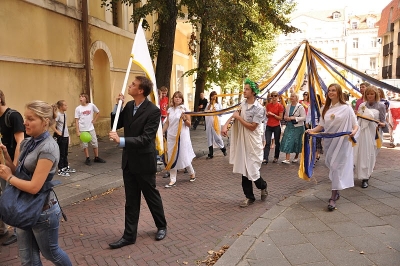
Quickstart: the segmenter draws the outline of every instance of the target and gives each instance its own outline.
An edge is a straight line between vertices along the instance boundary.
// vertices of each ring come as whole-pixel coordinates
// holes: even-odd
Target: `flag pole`
[[[132,45],[132,48],[130,57],[127,69],[122,87],[121,92],[122,95],[124,95],[126,88],[130,72],[133,60],[134,54],[133,55],[134,49],[135,39]],[[115,117],[112,128],[111,132],[116,132],[116,130],[120,113],[122,106],[122,101],[123,100],[119,99],[117,108],[116,112]],[[143,19],[144,18],[142,18],[139,23],[138,28],[141,27]]]

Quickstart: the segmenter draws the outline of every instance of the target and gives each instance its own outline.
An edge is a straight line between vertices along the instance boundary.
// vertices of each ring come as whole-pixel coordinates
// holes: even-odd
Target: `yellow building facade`
[[[79,105],[79,94],[83,92],[89,94],[92,102],[100,109],[100,119],[96,126],[97,134],[106,135],[110,129],[109,115],[115,103],[115,99],[122,87],[129,59],[134,38],[134,25],[129,21],[136,7],[123,5],[114,6],[114,11],[101,7],[101,0],[0,0],[0,70],[1,90],[5,93],[7,106],[14,108],[23,113],[25,103],[34,100],[42,100],[50,103],[54,103],[61,99],[66,100],[69,107],[67,114],[70,131],[74,135],[73,124],[75,107]],[[189,105],[193,109],[194,82],[192,77],[182,78],[181,74],[195,67],[197,63],[193,57],[189,56],[188,41],[191,30],[187,23],[178,22],[175,40],[175,44],[170,88],[171,94],[177,90],[182,90]],[[145,74],[138,66],[133,65],[129,77],[129,82],[137,75]],[[156,17],[147,17],[151,30],[146,32],[146,37],[150,38],[152,29],[154,31]],[[77,144],[77,138],[73,137],[73,142]]]

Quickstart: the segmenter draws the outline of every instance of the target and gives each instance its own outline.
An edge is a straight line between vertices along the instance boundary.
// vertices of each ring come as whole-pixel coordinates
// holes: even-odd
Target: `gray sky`
[[[371,12],[380,14],[383,8],[387,6],[392,0],[328,0],[330,1],[324,0],[294,0],[298,3],[297,6],[297,11],[303,11],[316,10],[338,8],[343,8],[347,6],[356,13],[362,13]]]

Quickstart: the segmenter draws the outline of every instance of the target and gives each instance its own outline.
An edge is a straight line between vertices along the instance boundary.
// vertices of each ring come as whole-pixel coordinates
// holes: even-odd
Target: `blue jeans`
[[[47,260],[52,262],[56,265],[64,266],[66,265],[73,266],[68,256],[58,245],[58,237],[59,221],[62,215],[59,205],[55,204],[47,210],[43,211],[36,225],[28,230],[17,229],[18,244],[19,250],[19,254],[21,258],[21,265],[27,265],[31,266],[42,265],[40,258],[40,251]]]

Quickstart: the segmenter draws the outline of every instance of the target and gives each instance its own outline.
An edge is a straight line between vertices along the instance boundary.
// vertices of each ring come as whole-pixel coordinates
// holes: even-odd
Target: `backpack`
[[[17,112],[17,111],[13,109],[10,109],[6,112],[5,117],[5,123],[8,128],[11,128],[10,116],[12,113]]]

